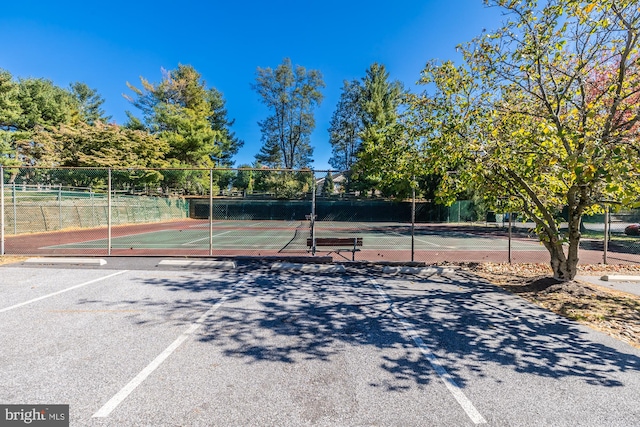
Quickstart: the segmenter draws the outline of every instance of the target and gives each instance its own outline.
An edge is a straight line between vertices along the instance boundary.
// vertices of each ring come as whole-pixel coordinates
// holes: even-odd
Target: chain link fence
[[[18,185],[12,183],[5,191],[5,233],[13,235],[61,230],[90,228],[108,226],[110,213],[112,225],[156,222],[178,218],[187,218],[187,205],[184,199],[137,196],[114,194],[111,199],[111,213],[109,210],[107,193],[94,192],[91,188],[74,188],[58,186]]]
[[[2,254],[25,255],[47,254],[103,255],[268,256],[330,256],[335,259],[377,262],[389,261],[439,263],[448,262],[549,262],[549,255],[534,233],[534,225],[515,215],[487,211],[472,201],[459,201],[448,207],[413,197],[401,200],[386,198],[376,192],[353,190],[347,174],[328,171],[252,169],[173,169],[153,170],[82,168],[1,168],[2,172],[1,211]],[[585,218],[580,258],[582,263],[640,263],[640,237],[626,234],[625,229],[640,219],[640,211],[626,211]]]

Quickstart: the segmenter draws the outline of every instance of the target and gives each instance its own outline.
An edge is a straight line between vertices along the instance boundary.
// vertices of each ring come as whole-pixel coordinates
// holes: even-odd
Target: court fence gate
[[[322,170],[285,170],[238,168],[190,169],[49,168],[29,167],[11,167],[0,165],[0,255],[177,256],[200,257],[316,257],[325,255],[341,261],[450,263],[471,262],[549,262],[549,256],[532,231],[533,225],[513,215],[485,211],[472,201],[459,201],[448,207],[412,196],[401,200],[386,198],[376,192],[354,190],[347,173]],[[637,237],[624,235],[625,225],[640,221],[640,211],[627,211],[584,219],[588,237],[582,241],[581,263],[640,263],[640,247]]]

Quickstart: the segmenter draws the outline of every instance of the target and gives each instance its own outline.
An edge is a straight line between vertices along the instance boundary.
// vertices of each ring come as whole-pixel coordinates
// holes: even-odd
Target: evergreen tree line
[[[125,96],[137,112],[126,111],[127,121],[121,125],[113,123],[103,108],[104,100],[98,91],[81,82],[72,83],[68,88],[63,88],[44,78],[15,78],[7,71],[0,70],[0,163],[7,167],[24,166],[55,167],[113,167],[136,170],[118,178],[132,188],[157,186],[186,193],[203,193],[208,191],[208,173],[186,169],[231,168],[234,164],[233,158],[244,143],[231,130],[234,120],[229,118],[222,93],[208,85],[192,66],[180,65],[174,70],[162,70],[162,78],[157,84],[141,77],[139,86],[126,83],[132,94]],[[377,155],[396,155],[383,150],[384,144],[397,145],[399,118],[403,89],[399,81],[390,81],[384,65],[372,64],[361,81],[346,82],[328,131],[333,154],[329,164],[346,175],[342,190],[374,193],[389,196],[406,196],[409,192],[407,184],[375,172]],[[314,110],[322,102],[325,85],[320,70],[308,70],[286,58],[275,69],[258,67],[253,87],[271,114],[259,123],[262,134],[262,144],[253,164],[242,164],[240,168],[310,169],[313,159],[313,149],[310,138],[315,126]],[[273,174],[279,178],[262,179],[262,185],[246,179],[247,173],[216,172],[215,181],[216,189],[234,187],[241,191],[266,191],[287,195],[310,191],[312,178],[304,179],[287,173]],[[68,173],[65,184],[83,186],[101,186],[105,179]],[[328,173],[322,194],[332,194],[335,188],[326,186],[334,178]],[[145,168],[186,170],[168,173],[138,171]]]
[[[180,65],[174,71],[163,70],[160,83],[152,83],[141,77],[141,87],[127,84],[133,93],[128,99],[139,112],[139,117],[127,111],[128,120],[122,125],[111,123],[103,108],[104,100],[96,90],[81,82],[72,83],[68,88],[62,88],[43,78],[14,79],[8,71],[0,71],[0,163],[7,167],[32,166],[55,168],[66,167],[114,167],[133,170],[119,179],[123,185],[140,188],[161,186],[167,190],[176,189],[185,193],[200,193],[209,190],[209,173],[185,169],[198,168],[230,167],[234,164],[232,158],[244,143],[232,131],[233,120],[229,119],[223,95],[216,88],[208,88],[199,73],[191,66]],[[64,178],[58,172],[56,180],[69,185],[101,187],[105,185],[103,177],[68,172]],[[140,172],[144,168],[173,168],[177,171],[162,173],[156,171]],[[230,179],[220,172],[216,178],[217,187]],[[17,176],[14,171],[11,181]]]

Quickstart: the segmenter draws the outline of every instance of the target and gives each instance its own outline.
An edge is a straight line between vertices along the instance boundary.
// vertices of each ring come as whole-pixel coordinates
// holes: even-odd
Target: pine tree
[[[362,141],[357,152],[357,160],[352,168],[352,186],[361,191],[372,190],[381,191],[383,195],[400,197],[410,194],[410,181],[414,171],[406,171],[408,166],[412,165],[415,159],[411,157],[411,152],[399,121],[399,107],[402,101],[403,87],[399,81],[391,81],[384,65],[374,63],[366,70],[366,75],[362,80],[362,89],[360,99],[360,103],[362,111],[362,130],[360,134]]]
[[[321,192],[322,195],[326,197],[330,196],[335,193],[334,192],[334,184],[333,177],[331,171],[328,171],[326,176],[324,180],[323,186]]]
[[[84,122],[91,125],[98,121],[106,124],[111,118],[111,116],[106,116],[106,114],[102,107],[104,100],[97,92],[97,90],[89,88],[89,86],[81,82],[75,82],[70,85],[70,91],[76,102],[79,111],[80,119]]]
[[[220,165],[231,165],[231,158],[242,144],[229,129],[233,122],[227,119],[224,100],[221,93],[214,89],[207,89],[206,83],[198,72],[191,66],[180,64],[176,70],[163,70],[163,79],[156,85],[141,77],[142,89],[127,84],[136,97],[126,96],[142,113],[142,120],[136,120],[131,114],[127,127],[138,129],[143,125],[151,132],[158,135],[171,146],[166,158],[173,161],[174,165],[205,167],[214,167]]]
[[[332,146],[332,156],[328,162],[339,171],[349,171],[356,159],[356,154],[361,142],[361,138],[360,134],[363,128],[363,112],[361,103],[362,87],[358,80],[352,81],[344,81],[340,99],[331,119],[329,131],[330,137],[329,141]]]

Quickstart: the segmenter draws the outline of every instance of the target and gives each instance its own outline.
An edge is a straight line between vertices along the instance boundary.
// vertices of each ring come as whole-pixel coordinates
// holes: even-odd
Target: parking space
[[[640,351],[604,335],[555,316],[462,272],[422,277],[383,274],[373,268],[352,266],[343,274],[312,274],[284,269],[273,271],[268,263],[240,264],[234,269],[163,267],[154,259],[110,260],[107,265],[93,268],[17,265],[0,267],[0,342],[2,362],[0,404],[70,404],[71,425],[165,426],[258,425],[551,425],[632,425],[640,423],[637,395],[640,390]]]

